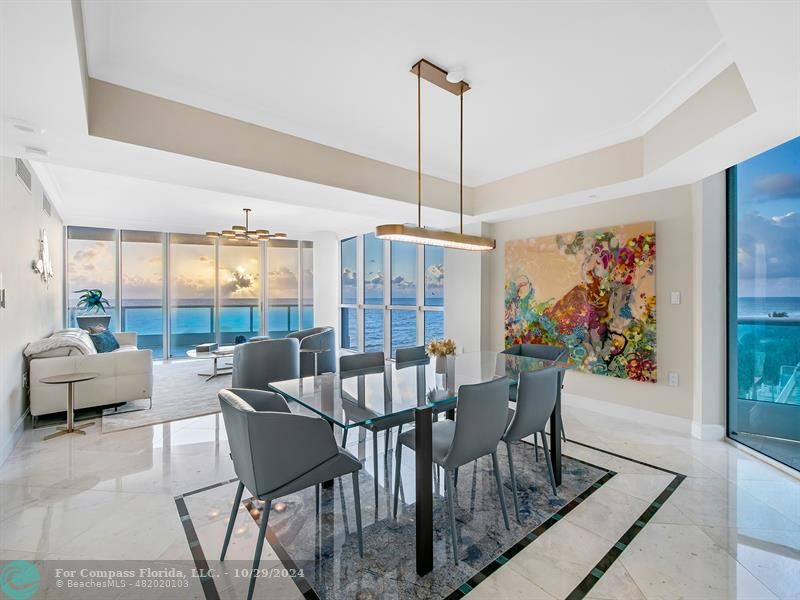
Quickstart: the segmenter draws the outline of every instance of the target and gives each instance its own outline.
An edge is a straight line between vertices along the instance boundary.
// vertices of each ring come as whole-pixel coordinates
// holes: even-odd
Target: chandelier
[[[262,229],[251,230],[249,226],[249,215],[252,209],[244,208],[245,218],[245,225],[235,225],[228,229],[222,230],[218,232],[214,231],[210,231],[206,232],[206,236],[213,238],[227,238],[253,241],[286,238],[288,234],[280,232],[272,233],[268,230]]]
[[[417,149],[418,153],[417,226],[402,224],[386,224],[376,227],[375,234],[377,238],[457,249],[485,251],[496,249],[496,240],[463,233],[463,95],[471,87],[454,73],[450,74],[425,59],[421,59],[410,70],[417,76]],[[460,226],[458,233],[422,227],[421,212],[422,177],[421,170],[421,82],[422,78],[459,97],[460,109],[459,158],[459,204]]]

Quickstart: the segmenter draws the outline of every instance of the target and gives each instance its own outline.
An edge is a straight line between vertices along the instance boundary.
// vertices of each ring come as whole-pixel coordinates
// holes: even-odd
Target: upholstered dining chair
[[[432,423],[432,461],[445,470],[446,489],[454,562],[458,565],[458,547],[454,507],[455,495],[454,477],[456,468],[485,456],[491,455],[498,495],[506,528],[510,529],[497,458],[497,447],[505,431],[508,417],[508,402],[507,389],[510,383],[505,376],[488,382],[460,386],[457,399],[457,417],[454,422],[449,419]],[[402,446],[415,450],[415,429],[411,429],[397,436],[393,515],[396,519],[399,491]]]
[[[384,373],[386,368],[384,352],[371,352],[359,354],[344,355],[340,357],[340,380],[373,373]],[[388,439],[391,428],[398,426],[401,432],[403,424],[411,422],[413,418],[413,414],[382,418],[375,423],[366,424],[361,427],[372,432],[373,451],[374,487],[375,504],[377,510],[379,498],[378,469],[378,448],[377,437],[380,432],[384,432]],[[344,402],[342,404],[347,421],[362,420],[369,417],[368,413],[377,414],[367,408]],[[342,440],[342,447],[346,446],[348,429],[344,429]],[[389,446],[385,445],[385,458]]]
[[[520,373],[517,389],[517,401],[514,409],[509,408],[509,425],[502,439],[506,444],[516,518],[520,521],[517,487],[513,460],[512,443],[520,441],[533,434],[536,445],[536,437],[540,436],[553,494],[557,496],[557,492],[545,430],[551,414],[555,405],[559,382],[559,369],[550,368],[537,371]]]
[[[518,344],[510,347],[503,351],[504,354],[509,354],[554,361],[566,361],[569,355],[569,351],[566,347],[557,345],[535,344]],[[561,414],[559,413],[558,417],[562,440],[566,442],[566,435]],[[515,386],[511,386],[509,392],[509,400],[516,401],[517,392]],[[563,382],[564,372],[559,372],[559,387],[563,388]],[[536,446],[536,457],[538,462],[538,446]]]
[[[247,598],[252,599],[272,502],[273,500],[313,486],[318,487],[322,483],[348,474],[352,475],[359,553],[363,558],[363,541],[358,476],[361,466],[357,458],[338,446],[329,425],[322,418],[291,413],[285,400],[278,393],[247,389],[223,389],[218,394],[236,475],[239,481],[220,557],[223,562],[227,550],[244,489],[248,489],[253,496],[264,502]]]
[[[395,360],[396,368],[401,368],[418,364],[427,364],[430,360],[426,352],[425,346],[413,346],[409,347],[401,347],[396,349],[395,354]]]
[[[301,330],[289,333],[286,338],[298,339],[300,350],[315,350],[322,351],[317,354],[310,352],[300,352],[300,377],[306,377],[326,373],[336,372],[336,347],[335,332],[332,327],[325,326]]]
[[[268,339],[240,344],[235,347],[233,356],[232,387],[266,390],[269,383],[282,380],[296,379],[300,377],[299,363],[299,342],[295,339]]]

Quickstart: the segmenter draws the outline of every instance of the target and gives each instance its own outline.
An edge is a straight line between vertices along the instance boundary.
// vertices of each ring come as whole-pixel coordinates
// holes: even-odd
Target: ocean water
[[[777,312],[786,312],[789,317],[793,317],[800,318],[800,297],[739,297],[737,300],[737,314],[741,317],[767,317],[770,313]]]

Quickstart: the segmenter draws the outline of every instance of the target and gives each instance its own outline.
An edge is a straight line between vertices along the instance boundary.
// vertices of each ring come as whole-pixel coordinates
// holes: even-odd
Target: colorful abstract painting
[[[505,346],[530,343],[567,346],[570,358],[579,371],[646,382],[657,381],[655,266],[656,246],[655,223],[648,222],[608,227],[602,229],[505,242]]]

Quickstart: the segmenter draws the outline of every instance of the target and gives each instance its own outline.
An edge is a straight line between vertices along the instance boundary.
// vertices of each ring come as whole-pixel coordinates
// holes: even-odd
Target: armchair
[[[290,333],[285,337],[298,339],[300,349],[312,349],[325,350],[316,356],[317,371],[315,374],[315,355],[311,353],[300,353],[300,378],[328,372],[336,372],[335,330],[331,327],[316,327]]]
[[[299,342],[295,339],[268,339],[259,341],[252,341],[237,345],[234,350],[232,373],[232,386],[238,388],[248,388],[260,390],[266,390],[269,383],[283,380],[296,379],[300,376],[299,369]]]

